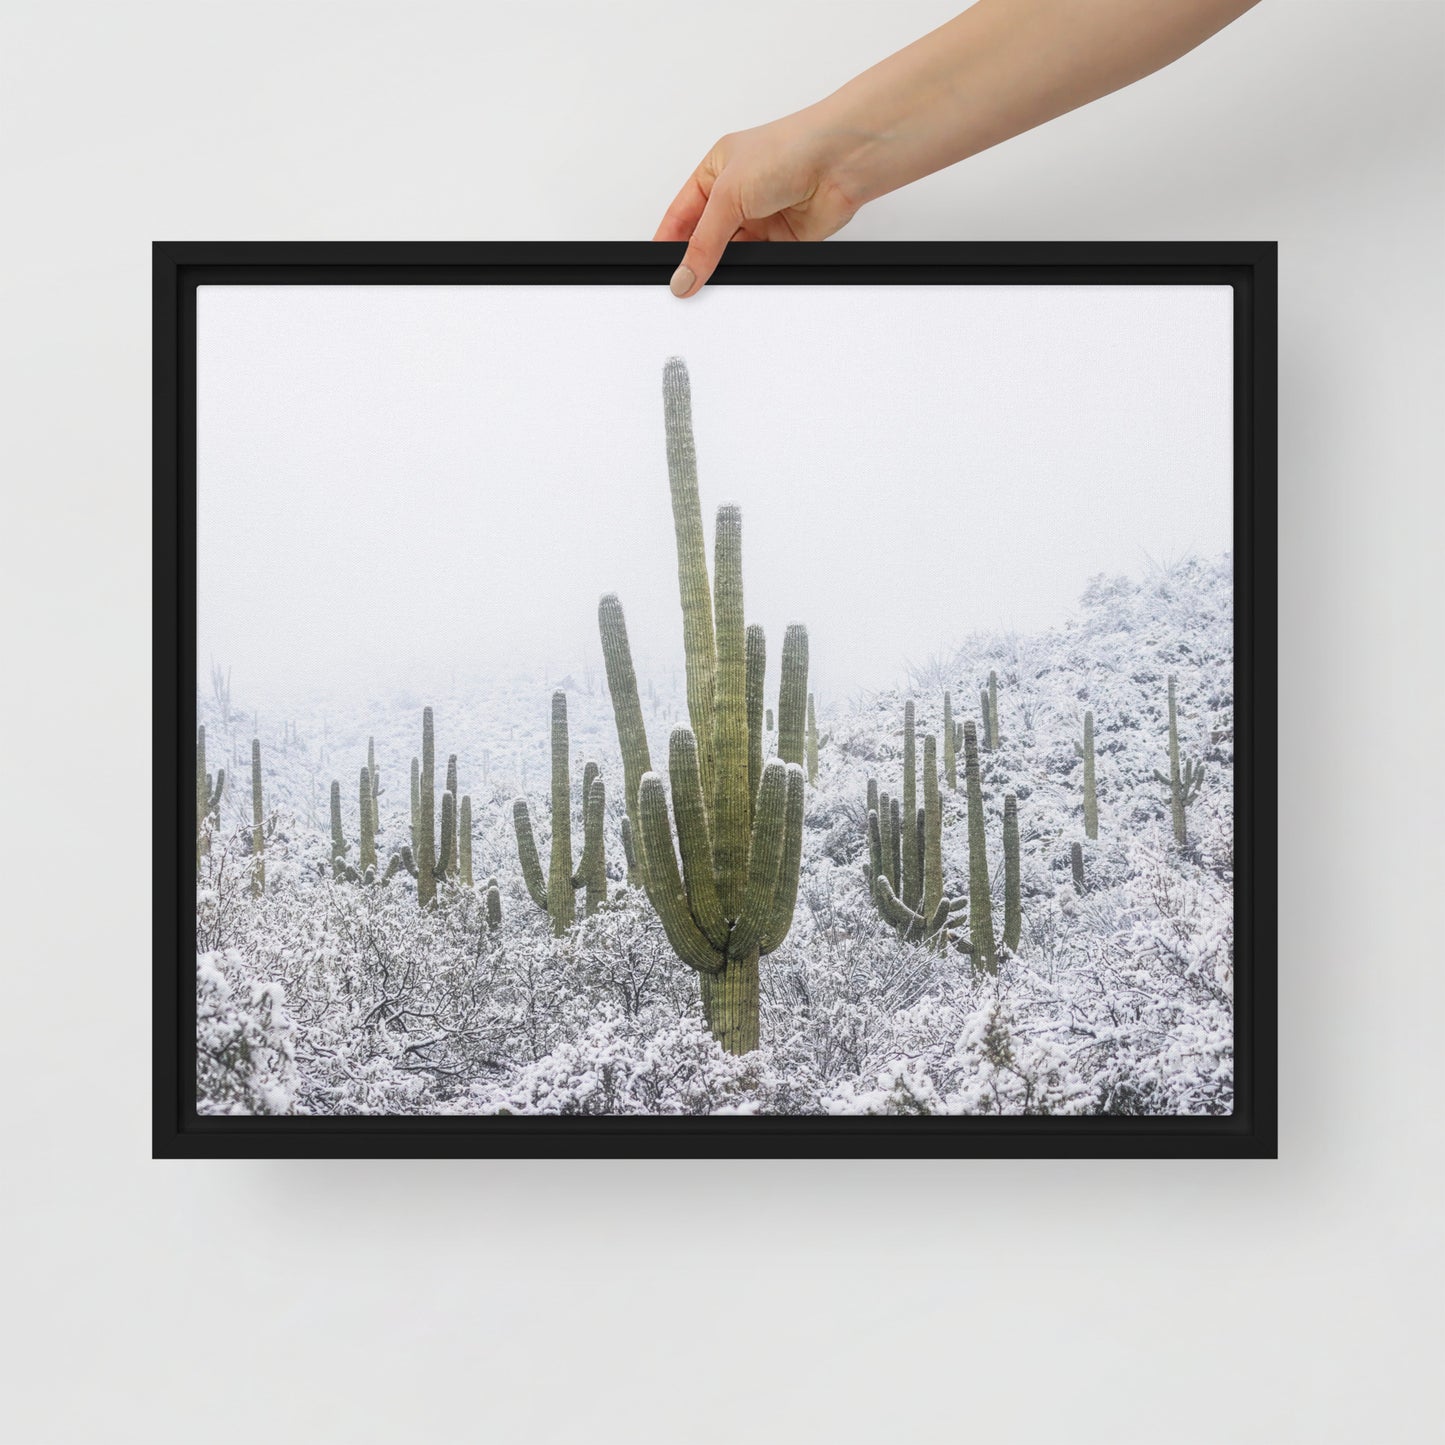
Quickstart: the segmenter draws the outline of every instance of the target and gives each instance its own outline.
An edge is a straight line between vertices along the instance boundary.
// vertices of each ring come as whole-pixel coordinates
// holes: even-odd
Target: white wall
[[[4,713],[6,898],[0,1054],[0,1439],[19,1442],[147,1440],[843,1441],[1410,1442],[1436,1438],[1440,1310],[1439,926],[1420,900],[1440,891],[1441,258],[1444,11],[1436,3],[1269,3],[1167,74],[876,205],[851,228],[855,237],[1278,238],[1282,250],[1282,1160],[1277,1163],[160,1164],[148,1162],[148,243],[154,238],[642,238],[714,134],[793,108],[949,14],[948,2],[553,5],[5,2],[0,18],[0,145],[5,652],[17,686]]]

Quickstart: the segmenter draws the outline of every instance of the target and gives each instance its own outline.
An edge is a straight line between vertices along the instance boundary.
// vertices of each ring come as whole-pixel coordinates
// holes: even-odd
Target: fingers
[[[675,271],[670,283],[673,294],[679,297],[693,296],[712,276],[727,245],[744,222],[741,204],[724,171],[712,186],[689,240],[682,262]]]
[[[706,204],[708,191],[695,172],[688,180],[668,208],[653,238],[654,241],[685,242],[689,240]]]

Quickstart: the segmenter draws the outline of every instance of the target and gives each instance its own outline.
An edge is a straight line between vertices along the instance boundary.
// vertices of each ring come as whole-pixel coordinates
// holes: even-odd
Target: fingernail
[[[678,297],[684,297],[690,292],[697,278],[691,268],[682,263],[675,271],[669,283],[671,292]]]

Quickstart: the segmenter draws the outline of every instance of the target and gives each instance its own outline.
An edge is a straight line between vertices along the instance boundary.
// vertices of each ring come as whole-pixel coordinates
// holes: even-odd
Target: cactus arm
[[[348,846],[344,837],[341,812],[340,789],[339,781],[333,780],[330,787],[331,860],[333,869],[333,877],[339,881],[343,875],[343,860]]]
[[[903,865],[903,815],[896,798],[889,798],[889,833],[890,857],[884,858],[889,868],[889,881],[895,894],[902,883]]]
[[[436,865],[435,877],[440,880],[453,871],[453,850],[457,824],[455,795],[448,789],[442,795],[441,828],[441,843],[440,852]]]
[[[878,807],[881,853],[881,867],[879,871],[882,876],[888,876],[892,882],[892,868],[893,842],[892,838],[893,818],[892,800],[888,793],[880,790],[878,797]]]
[[[417,848],[420,799],[420,761],[415,755],[411,761],[411,798],[410,802],[411,834],[411,844],[414,856]]]
[[[548,911],[546,888],[527,803],[522,799],[517,799],[513,805],[514,828],[517,839],[519,860],[527,890],[534,903],[544,911]]]
[[[758,794],[756,814],[751,834],[747,885],[741,912],[728,943],[728,957],[743,959],[757,950],[777,905],[779,875],[786,849],[787,833],[786,826],[788,767],[778,760],[771,760],[765,768]]]
[[[731,921],[739,918],[748,879],[749,820],[745,637],[741,560],[741,515],[737,506],[724,505],[717,511],[714,583],[716,619],[716,690],[714,710],[713,773],[708,820],[711,828],[714,868],[723,915]]]
[[[403,867],[403,860],[400,852],[392,854],[384,871],[381,881],[383,885],[389,884],[392,879]]]
[[[798,893],[804,824],[804,772],[801,764],[789,763],[787,774],[787,793],[784,825],[785,833],[784,850],[778,873],[771,916],[759,942],[759,953],[765,955],[774,952],[785,940],[791,928]]]
[[[943,897],[942,857],[941,848],[941,804],[937,760],[937,746],[935,737],[930,734],[925,737],[923,753],[924,783],[924,839],[922,913],[930,918]]]
[[[885,876],[880,875],[874,882],[873,894],[880,914],[886,922],[898,930],[905,940],[915,940],[923,937],[927,926],[925,919],[899,899]]]
[[[766,643],[764,629],[755,623],[747,627],[745,644],[746,664],[746,700],[748,747],[748,803],[750,827],[764,765],[763,727],[765,674],[766,670]]]
[[[639,788],[639,808],[643,833],[643,851],[647,861],[650,897],[673,949],[684,963],[703,974],[721,973],[725,960],[724,954],[712,946],[696,924],[689,909],[672,842],[665,791],[661,776],[650,772],[644,775]]]
[[[639,795],[641,778],[651,770],[648,744],[623,610],[615,593],[601,597],[599,605],[599,625],[608,686],[612,701],[624,771],[624,808],[629,818],[642,874],[646,874],[645,843],[640,826]]]
[[[778,706],[778,730],[777,757],[786,763],[804,764],[804,738],[809,658],[809,641],[806,626],[796,623],[789,625],[785,633],[781,659],[781,679]]]
[[[703,798],[698,749],[690,729],[678,726],[671,734],[669,746],[669,770],[679,850],[681,854],[684,885],[690,911],[696,924],[712,946],[721,953],[726,951],[729,931],[714,874],[714,851],[710,839],[709,820]]]
[[[638,864],[631,821],[625,812],[621,820],[620,828],[627,873],[627,877],[629,884],[635,883],[638,872]]]
[[[712,797],[714,720],[717,663],[713,611],[707,567],[691,409],[690,380],[685,362],[679,357],[669,357],[664,365],[663,390],[666,451],[675,534],[680,595],[682,608],[688,709],[694,735],[699,741],[699,758],[705,797]]]
[[[884,877],[882,836],[879,815],[876,808],[871,808],[868,813],[868,840],[869,854],[867,875],[870,895],[877,879]]]
[[[457,756],[453,754],[448,757],[445,790],[452,793],[454,800],[454,806],[449,834],[450,848],[448,855],[449,859],[449,866],[439,870],[439,876],[457,873],[459,864],[458,831],[458,817],[455,802],[459,795],[457,763]]]
[[[866,792],[866,812],[876,812],[879,807],[879,790],[876,778],[870,776],[867,781]]]

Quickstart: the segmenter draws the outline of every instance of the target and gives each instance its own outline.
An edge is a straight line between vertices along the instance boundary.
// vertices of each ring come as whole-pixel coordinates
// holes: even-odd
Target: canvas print
[[[1234,1107],[1232,309],[1226,286],[728,286],[681,306],[657,286],[201,286],[197,302],[196,1088],[199,1112],[214,1115],[1228,1115]]]

